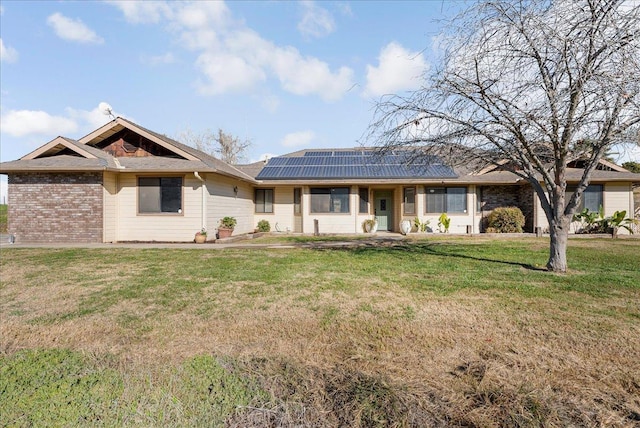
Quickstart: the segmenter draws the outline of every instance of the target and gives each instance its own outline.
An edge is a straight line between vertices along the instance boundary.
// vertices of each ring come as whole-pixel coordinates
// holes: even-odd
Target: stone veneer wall
[[[15,235],[16,243],[28,242],[76,242],[81,243],[102,242],[103,228],[103,189],[101,173],[18,173],[9,175],[8,186],[8,233]]]

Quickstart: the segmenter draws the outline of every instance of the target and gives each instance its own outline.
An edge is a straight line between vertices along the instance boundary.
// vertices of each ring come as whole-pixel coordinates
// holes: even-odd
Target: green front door
[[[378,221],[378,230],[387,231],[392,230],[393,219],[392,218],[392,191],[374,191],[375,211],[375,216]]]

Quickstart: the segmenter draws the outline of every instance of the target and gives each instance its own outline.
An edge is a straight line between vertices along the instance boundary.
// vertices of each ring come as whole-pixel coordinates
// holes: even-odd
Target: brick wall
[[[525,223],[524,232],[533,232],[533,210],[534,204],[533,191],[529,185],[524,186],[481,186],[482,216],[483,218],[481,226],[483,232],[486,227],[486,219],[493,209],[500,207],[519,207],[525,217]]]
[[[80,243],[95,242],[102,242],[103,224],[103,190],[101,173],[22,173],[8,175],[8,232],[15,235],[17,243],[40,242],[76,242]]]
[[[524,232],[534,233],[534,206],[536,201],[533,188],[529,185],[524,185],[519,187],[519,207],[525,217],[525,221]]]

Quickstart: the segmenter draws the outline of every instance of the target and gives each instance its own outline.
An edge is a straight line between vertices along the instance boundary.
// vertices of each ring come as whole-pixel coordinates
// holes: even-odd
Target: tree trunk
[[[554,222],[550,227],[550,253],[547,268],[549,271],[565,273],[567,269],[567,259],[566,254],[568,241],[569,225],[568,221],[561,220],[558,222]]]

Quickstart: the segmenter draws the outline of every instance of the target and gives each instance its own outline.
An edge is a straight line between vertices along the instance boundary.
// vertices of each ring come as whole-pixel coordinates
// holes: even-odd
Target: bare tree
[[[236,164],[246,159],[246,151],[251,145],[251,140],[242,140],[238,137],[226,133],[220,129],[216,133],[208,129],[199,133],[192,130],[191,128],[187,127],[177,135],[176,139],[199,150],[219,158],[224,161],[230,164]]]
[[[640,4],[636,1],[606,0],[547,1],[543,0],[495,1],[478,2],[451,23],[446,34],[441,66],[427,79],[423,88],[405,97],[388,95],[379,102],[367,137],[385,149],[415,145],[426,152],[455,153],[451,160],[466,164],[471,161],[499,165],[529,182],[539,198],[549,224],[550,242],[549,270],[563,272],[567,270],[566,250],[570,223],[599,160],[613,146],[637,139],[640,120]],[[575,191],[567,199],[567,164],[578,159],[584,161],[585,168]]]

